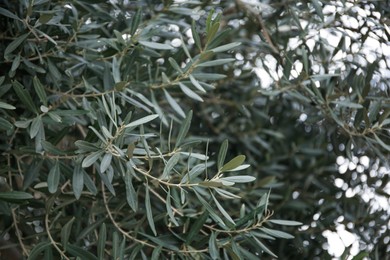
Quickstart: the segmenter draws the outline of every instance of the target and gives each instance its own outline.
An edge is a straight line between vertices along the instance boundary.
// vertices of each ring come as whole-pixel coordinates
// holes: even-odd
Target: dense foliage
[[[330,258],[326,235],[341,228],[355,235],[359,249],[346,244],[343,257],[383,259],[389,254],[389,180],[390,70],[390,18],[388,1],[161,1],[73,1],[25,0],[21,1],[3,1],[0,7],[0,141],[0,205],[2,242],[8,241],[3,249],[15,247],[28,259],[57,258],[104,259],[188,259],[303,259]]]

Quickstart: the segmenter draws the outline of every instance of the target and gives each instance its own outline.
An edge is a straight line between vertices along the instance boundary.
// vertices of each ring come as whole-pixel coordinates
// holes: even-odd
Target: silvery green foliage
[[[76,1],[67,3],[55,1],[26,1],[18,4],[10,3],[0,8],[1,22],[8,28],[4,33],[2,65],[8,68],[1,78],[1,108],[4,115],[0,123],[4,136],[3,149],[6,159],[1,161],[5,170],[2,174],[16,191],[0,194],[3,214],[8,214],[9,207],[13,208],[15,236],[28,259],[39,259],[44,256],[50,259],[78,257],[82,259],[136,259],[144,257],[159,259],[171,257],[200,259],[228,257],[233,259],[254,258],[266,254],[277,257],[266,245],[269,239],[292,239],[291,235],[278,229],[270,221],[273,212],[269,207],[269,188],[258,194],[256,200],[246,201],[247,194],[256,179],[244,155],[230,156],[227,139],[220,147],[208,147],[207,135],[198,137],[191,133],[193,111],[216,87],[218,82],[227,76],[210,68],[230,66],[235,59],[231,53],[241,42],[225,42],[230,28],[221,25],[221,12],[210,7],[200,11],[198,3],[180,4],[168,3],[148,6],[147,2],[116,2]],[[300,225],[299,222],[284,220],[283,225]]]
[[[326,236],[338,230],[345,230],[353,234],[358,242],[345,248],[342,259],[357,254],[355,258],[385,259],[389,252],[388,170],[389,134],[389,5],[387,1],[246,1],[158,1],[90,0],[72,1],[24,0],[0,2],[0,150],[0,221],[2,234],[7,235],[20,252],[32,259],[80,258],[85,259],[272,259],[303,259],[330,258]]]

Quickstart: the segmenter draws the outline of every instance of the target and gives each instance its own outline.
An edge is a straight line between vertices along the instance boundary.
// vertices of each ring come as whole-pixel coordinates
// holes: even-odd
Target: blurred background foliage
[[[1,232],[6,249],[15,248],[30,259],[45,257],[51,259],[79,257],[83,259],[125,258],[266,259],[330,259],[335,256],[345,259],[386,259],[390,253],[389,199],[390,103],[389,97],[390,77],[390,5],[389,1],[271,1],[249,0],[223,1],[63,1],[3,1],[0,5],[0,117]]]

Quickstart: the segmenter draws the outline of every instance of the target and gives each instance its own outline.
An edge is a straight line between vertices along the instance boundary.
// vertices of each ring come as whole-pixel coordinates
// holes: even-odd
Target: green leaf
[[[219,250],[218,245],[217,247],[216,233],[214,232],[212,232],[209,239],[209,252],[211,259],[220,259]]]
[[[76,219],[74,216],[62,227],[61,232],[61,241],[62,245],[66,251],[70,235],[72,230],[72,226],[75,219]]]
[[[172,222],[175,226],[179,226],[179,224],[174,216],[171,204],[171,196],[170,189],[168,189],[166,200],[166,209],[169,217]]]
[[[100,227],[98,238],[97,247],[98,253],[97,251],[98,259],[104,259],[106,244],[107,234],[106,227],[105,223],[102,223],[102,224]]]
[[[186,243],[187,245],[191,245],[191,244],[194,239],[199,233],[206,221],[208,217],[208,211],[204,211],[202,215],[196,219],[195,223],[192,225],[191,225],[190,229],[186,238]]]
[[[224,52],[232,49],[241,45],[241,42],[234,42],[232,43],[231,43],[219,46],[210,50],[211,51],[216,53],[220,52]]]
[[[231,58],[227,58],[223,59],[220,59],[204,62],[197,65],[197,67],[209,67],[223,65],[234,61],[237,59]]]
[[[256,178],[252,176],[242,175],[238,176],[232,176],[228,177],[220,178],[221,181],[224,181],[236,183],[244,183],[251,182],[255,180],[256,180]]]
[[[286,220],[272,219],[270,220],[268,220],[268,222],[279,225],[290,226],[298,226],[303,225],[303,223],[295,221]]]
[[[121,82],[120,69],[120,64],[121,60],[118,61],[118,60],[115,55],[113,58],[112,65],[112,73],[114,80],[115,83]]]
[[[190,182],[193,180],[202,173],[203,173],[206,168],[205,164],[203,163],[195,165],[183,178],[182,177],[181,183],[185,183]]]
[[[228,199],[237,199],[241,198],[241,197],[225,190],[217,188],[214,188],[215,191],[221,196]]]
[[[218,201],[213,194],[211,194],[214,201],[217,206],[217,207],[222,214],[228,221],[234,225],[235,225],[235,222],[234,221]]]
[[[182,70],[175,60],[171,57],[169,57],[168,60],[171,65],[179,74],[183,74],[183,71]]]
[[[243,155],[239,155],[232,159],[227,163],[220,169],[220,172],[228,171],[233,169],[239,166],[245,161],[246,157]]]
[[[179,86],[180,88],[183,92],[183,93],[192,99],[198,101],[203,102],[203,99],[197,94],[185,85],[183,83],[179,82]]]
[[[192,115],[193,113],[191,109],[187,114],[185,119],[182,124],[180,128],[178,136],[176,140],[175,148],[178,148],[181,144],[187,134],[190,127],[191,122],[192,118]]]
[[[11,53],[21,45],[27,38],[29,34],[30,33],[27,33],[20,36],[14,40],[9,44],[7,46],[4,52],[4,57],[7,61],[9,57],[10,52]]]
[[[34,197],[30,194],[26,192],[18,191],[11,191],[7,192],[0,192],[0,200],[3,201],[19,203],[24,202],[24,200],[33,199]]]
[[[192,73],[192,76],[197,79],[205,81],[206,80],[220,80],[226,78],[226,75],[222,74],[212,73]]]
[[[138,7],[138,9],[136,13],[133,17],[131,21],[130,32],[131,36],[133,36],[136,32],[140,23],[142,17],[143,11],[141,7]]]
[[[219,171],[221,171],[221,169],[225,160],[228,147],[228,140],[226,139],[222,144],[219,151],[217,163],[217,168],[218,166]]]
[[[220,26],[220,24],[221,23],[217,22],[212,25],[207,33],[206,42],[209,43],[211,42],[218,31]]]
[[[20,64],[20,57],[21,57],[18,53],[15,58],[13,60],[11,68],[9,72],[10,77],[13,77],[14,74],[12,74],[16,71]]]
[[[374,133],[374,137],[380,146],[382,146],[385,150],[390,151],[390,145],[388,145],[385,143]]]
[[[263,227],[260,228],[261,231],[274,237],[288,239],[292,239],[295,237],[285,232],[277,230],[270,229]]]
[[[111,164],[112,157],[112,153],[109,152],[104,155],[100,165],[100,170],[101,172],[105,172]]]
[[[82,163],[82,167],[85,168],[89,167],[90,166],[96,162],[101,156],[104,152],[105,151],[100,150],[99,151],[93,152],[84,158],[83,162]]]
[[[155,237],[139,232],[142,236],[144,236],[152,241],[158,245],[162,245],[161,246],[175,252],[179,251],[179,248],[175,245],[169,244],[167,240],[163,238]]]
[[[189,75],[190,80],[193,85],[199,90],[200,90],[200,91],[205,93],[206,91],[195,78],[191,75]]]
[[[278,257],[259,240],[254,236],[251,234],[252,237],[264,252],[265,252],[273,257],[277,258]]]
[[[125,128],[135,127],[136,126],[147,123],[157,118],[159,116],[156,114],[151,114],[153,115],[149,115],[142,118],[134,121],[126,125],[125,124]]]
[[[200,38],[198,33],[196,29],[195,22],[195,20],[193,20],[191,26],[191,31],[195,44],[201,52],[202,48]]]
[[[206,209],[209,213],[212,218],[213,218],[215,222],[221,226],[226,226],[224,222],[217,214],[214,209],[199,193],[194,190],[195,193],[198,199],[201,203]]]
[[[50,248],[52,244],[48,241],[43,241],[35,245],[34,246],[31,251],[30,251],[27,259],[30,260],[41,259],[41,255],[40,257],[41,252],[42,252],[48,248]]]
[[[21,21],[23,20],[16,15],[8,10],[1,7],[0,8],[0,14],[10,18],[13,19]]]
[[[166,98],[168,102],[171,106],[175,112],[177,112],[178,115],[184,118],[185,118],[185,114],[183,110],[174,98],[164,89],[164,91],[163,89]]]
[[[54,193],[57,191],[60,179],[60,175],[61,175],[59,162],[57,159],[54,165],[50,170],[48,176],[47,185],[48,183],[48,188],[49,192],[53,194]]]
[[[81,241],[83,239],[87,239],[86,237],[92,232],[96,230],[97,228],[101,226],[101,225],[105,220],[105,218],[101,218],[91,223],[82,230],[78,235],[76,239],[77,241]]]
[[[58,148],[49,142],[45,140],[42,140],[41,143],[44,150],[50,154],[55,155],[66,155],[66,152],[62,151]]]
[[[131,165],[126,172],[124,176],[125,185],[126,191],[126,197],[128,205],[129,205],[134,212],[136,212],[138,209],[138,203],[137,194],[133,186],[132,181],[133,176],[135,173]]]
[[[160,254],[162,250],[162,246],[161,245],[159,246],[155,248],[154,248],[151,258],[151,260],[159,260],[160,258]]]
[[[5,119],[0,117],[0,129],[7,131],[11,131],[14,127],[10,122]]]
[[[98,258],[88,251],[81,247],[77,246],[73,244],[68,244],[67,250],[66,252],[76,257],[78,257],[83,260],[97,260]]]
[[[170,50],[174,49],[171,45],[159,43],[153,42],[143,41],[139,41],[140,44],[146,47],[159,50]]]
[[[36,108],[29,92],[25,89],[23,85],[22,85],[17,81],[13,81],[12,84],[15,91],[17,95],[23,104],[31,111],[35,113],[38,113],[38,109]]]
[[[0,108],[9,109],[14,110],[12,109],[16,109],[16,107],[14,107],[14,106],[0,101]]]
[[[36,92],[38,96],[40,101],[46,106],[47,106],[47,98],[46,94],[45,89],[42,84],[38,77],[36,75],[33,79],[33,83],[35,91]]]
[[[43,126],[43,124],[41,116],[38,115],[38,116],[33,119],[30,128],[30,137],[31,139],[37,136],[37,135],[39,131]]]
[[[84,183],[88,190],[94,195],[98,194],[97,193],[97,189],[95,184],[91,177],[84,171],[83,172],[82,170],[83,174]]]
[[[175,153],[168,161],[164,168],[162,176],[159,178],[163,180],[168,178],[173,168],[178,162],[180,158],[180,153]]]
[[[150,186],[146,185],[145,194],[145,200],[146,216],[150,227],[155,236],[157,236],[157,233],[155,227],[151,205],[150,197],[149,192],[149,187]]]
[[[76,165],[74,168],[72,181],[72,185],[73,191],[77,200],[80,198],[83,189],[84,183],[83,171],[80,164],[76,164]]]
[[[332,101],[331,103],[339,105],[339,106],[352,108],[359,109],[364,107],[362,105],[357,103],[353,103],[349,101],[343,100],[345,101]]]
[[[265,205],[260,205],[247,214],[245,215],[237,221],[236,222],[236,227],[240,227],[240,226],[245,224],[252,220],[255,220],[257,215],[263,212],[265,208]]]
[[[312,0],[312,3],[315,10],[317,14],[321,19],[323,22],[324,20],[324,15],[322,11],[322,7],[319,2],[318,0]]]

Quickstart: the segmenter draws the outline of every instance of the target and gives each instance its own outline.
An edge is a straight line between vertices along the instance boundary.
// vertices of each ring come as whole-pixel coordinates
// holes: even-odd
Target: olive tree
[[[389,107],[389,10],[386,1],[182,1],[26,1],[5,1],[0,8],[1,41],[0,48],[0,78],[1,182],[0,203],[2,237],[8,248],[14,247],[30,259],[48,258],[115,259],[164,258],[213,259],[293,259],[329,257],[326,235],[342,226],[360,241],[358,250],[347,244],[343,256],[355,255],[356,260],[366,257],[382,259],[389,253],[389,208],[374,201],[388,200]]]

